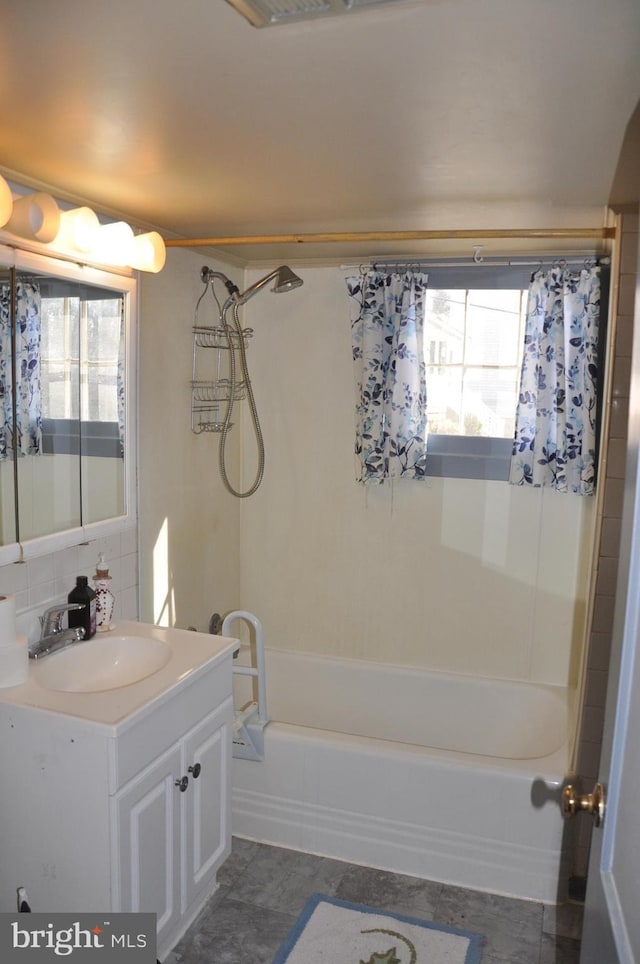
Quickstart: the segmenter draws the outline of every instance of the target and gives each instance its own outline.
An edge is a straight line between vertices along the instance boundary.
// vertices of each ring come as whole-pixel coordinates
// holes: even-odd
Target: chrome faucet
[[[85,608],[83,603],[66,603],[51,607],[40,617],[41,635],[38,642],[29,647],[29,659],[38,659],[62,649],[73,643],[84,639],[85,633],[84,627],[62,628],[62,621],[64,614],[70,611]]]

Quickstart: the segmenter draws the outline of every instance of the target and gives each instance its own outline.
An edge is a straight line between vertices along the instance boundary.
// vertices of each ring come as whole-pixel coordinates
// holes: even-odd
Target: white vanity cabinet
[[[140,706],[129,712],[135,697],[130,686],[110,697],[121,705],[107,704],[108,694],[65,694],[66,713],[42,705],[48,697],[24,686],[0,694],[0,912],[15,912],[17,887],[25,886],[34,912],[71,912],[144,911],[158,914],[158,956],[162,958],[180,937],[216,886],[216,871],[231,849],[230,783],[232,718],[232,640],[209,641],[200,634],[180,632],[184,646],[201,647],[201,665],[192,660],[185,679],[175,676],[171,685],[163,691],[161,679],[140,683]]]
[[[158,946],[172,943],[171,937],[187,914],[190,918],[214,888],[216,871],[230,850],[230,787],[229,776],[231,704],[229,699],[206,717],[126,784],[111,799],[111,818],[114,829],[113,841],[117,849],[114,862],[117,868],[118,909],[157,912]]]

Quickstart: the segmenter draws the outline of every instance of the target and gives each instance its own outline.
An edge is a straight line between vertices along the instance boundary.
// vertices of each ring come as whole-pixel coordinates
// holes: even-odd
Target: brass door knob
[[[601,783],[596,783],[593,792],[589,794],[580,795],[572,785],[565,786],[562,796],[562,811],[565,818],[573,817],[579,811],[591,814],[594,819],[594,826],[599,827],[603,822],[605,811],[605,797],[604,788]]]

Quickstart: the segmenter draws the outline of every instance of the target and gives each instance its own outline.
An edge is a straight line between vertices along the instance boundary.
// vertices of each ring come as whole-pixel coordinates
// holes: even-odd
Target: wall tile
[[[615,344],[615,352],[617,356],[632,356],[633,330],[633,315],[619,315],[617,318]]]
[[[9,595],[15,594],[28,589],[28,568],[26,563],[13,563],[0,568],[0,594]]]
[[[620,267],[622,274],[630,274],[635,275],[638,264],[638,234],[627,232],[623,234],[621,246]]]
[[[580,747],[578,758],[578,772],[585,786],[588,786],[592,781],[596,781],[598,776],[600,757],[600,743],[583,742]]]
[[[32,587],[44,582],[53,582],[55,576],[54,559],[52,554],[40,557],[31,559],[26,563],[27,568],[29,585]]]
[[[624,479],[626,474],[626,459],[627,455],[626,446],[626,440],[613,438],[609,440],[607,459],[607,474],[613,478]]]
[[[611,632],[592,632],[590,639],[589,664],[589,669],[608,671],[611,649]]]
[[[596,593],[593,615],[592,631],[599,632],[610,633],[613,624],[614,608],[614,599],[608,595],[601,595]]]
[[[27,563],[11,564],[0,568],[0,594],[16,594],[16,610],[21,618],[21,631],[27,633],[30,639],[38,637],[38,616],[44,608],[55,603],[65,601],[78,575],[86,575],[91,579],[95,571],[95,565],[100,551],[104,551],[109,566],[117,575],[116,605],[119,618],[138,619],[138,552],[128,552],[125,556],[120,555],[121,545],[128,549],[138,544],[135,529],[133,536],[129,533],[121,543],[120,534],[31,559]]]
[[[631,359],[629,356],[616,354],[614,365],[612,390],[614,398],[621,397],[628,398],[630,390],[631,364]]]
[[[583,719],[583,738],[586,742],[597,743],[601,741],[604,722],[604,707],[586,706]]]
[[[605,517],[622,518],[624,494],[624,479],[606,478],[605,485],[605,493],[603,511]]]
[[[617,585],[618,559],[618,555],[617,551],[614,555],[608,557],[602,556],[599,561],[598,572],[596,582],[596,593],[603,595],[615,596]]]
[[[608,672],[593,669],[589,669],[587,676],[587,682],[585,694],[585,706],[601,708],[605,706],[608,677]]]
[[[610,426],[610,436],[613,438],[619,438],[626,439],[628,434],[629,401],[628,396],[617,396],[612,399],[611,407]]]
[[[630,274],[626,274],[620,276],[618,311],[619,315],[628,315],[633,316],[635,309],[636,280],[634,275]]]
[[[78,573],[78,547],[74,546],[62,550],[54,554],[54,567],[56,579],[60,577],[74,577],[69,589],[73,587],[75,577]]]
[[[619,550],[621,530],[621,519],[605,517],[602,524],[602,530],[600,552],[601,556],[606,557],[613,557],[617,558],[619,554]]]

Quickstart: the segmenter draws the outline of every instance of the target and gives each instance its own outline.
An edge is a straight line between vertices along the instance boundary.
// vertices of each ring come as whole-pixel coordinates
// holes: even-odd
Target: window
[[[424,333],[429,437],[427,460],[427,475],[504,480],[508,478],[519,384],[527,295],[531,266],[483,266],[429,269],[429,283],[425,305],[425,329]]]

